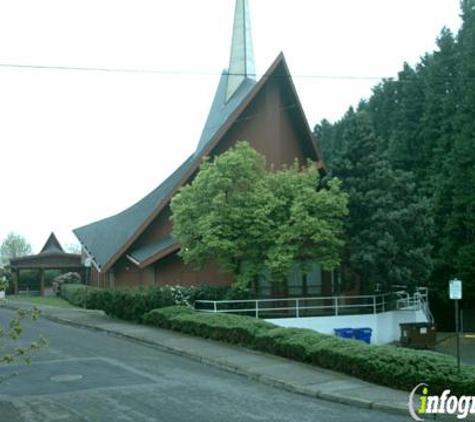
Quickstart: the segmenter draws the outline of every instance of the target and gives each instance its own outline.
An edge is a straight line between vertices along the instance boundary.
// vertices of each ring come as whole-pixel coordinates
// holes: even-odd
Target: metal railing
[[[371,295],[337,296],[313,297],[285,298],[241,300],[196,300],[195,309],[200,312],[217,313],[229,313],[249,315],[258,318],[276,318],[280,317],[295,318],[314,316],[331,316],[363,314],[375,314],[392,310],[402,310],[409,308],[423,309],[427,308],[427,294],[417,293],[411,296],[405,292]]]
[[[412,296],[408,293],[404,291],[395,292],[395,295],[398,297],[397,302],[397,309],[401,310],[408,309],[419,309],[423,311],[429,323],[434,323],[434,319],[433,315],[430,310],[429,305],[429,299],[428,288],[422,287],[418,288]]]

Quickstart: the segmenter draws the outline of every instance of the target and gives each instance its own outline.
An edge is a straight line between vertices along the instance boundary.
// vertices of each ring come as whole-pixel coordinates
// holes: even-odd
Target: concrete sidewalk
[[[373,409],[409,416],[408,407],[408,393],[376,385],[335,372],[300,363],[287,359],[231,345],[167,330],[127,322],[110,318],[100,311],[44,306],[38,306],[43,311],[42,316],[48,319],[65,324],[97,330],[139,341],[166,351],[188,357],[208,365],[245,376],[259,382],[296,393],[359,407]],[[27,308],[33,305],[22,302],[7,301],[5,307],[12,309]]]

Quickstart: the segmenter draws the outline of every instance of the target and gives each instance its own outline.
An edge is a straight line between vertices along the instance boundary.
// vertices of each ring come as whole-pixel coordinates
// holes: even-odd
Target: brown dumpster
[[[428,323],[402,323],[404,324],[399,324],[401,329],[401,334],[400,341],[401,345],[405,347],[420,348],[425,348],[434,347],[436,344],[436,328],[434,324]]]

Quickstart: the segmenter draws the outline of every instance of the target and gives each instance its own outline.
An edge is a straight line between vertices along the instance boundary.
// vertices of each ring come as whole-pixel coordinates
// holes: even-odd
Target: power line
[[[134,73],[151,74],[198,76],[211,76],[220,75],[220,73],[214,72],[179,71],[175,70],[136,69],[130,68],[112,68],[90,67],[68,66],[59,66],[43,65],[27,64],[5,63],[0,63],[0,68],[34,69],[45,70],[77,71],[94,72],[127,73]],[[374,80],[391,79],[391,77],[383,76],[363,76],[341,75],[291,75],[292,78],[322,79],[331,80]],[[241,73],[228,73],[230,75],[247,76]],[[269,75],[264,73],[256,75],[256,77],[261,77]],[[278,77],[288,77],[283,75],[274,75]]]
[[[70,71],[97,72],[114,73],[156,74],[161,75],[190,76],[217,76],[222,74],[217,72],[195,71],[165,70],[130,68],[108,68],[96,67],[64,66],[43,65],[29,64],[6,63],[0,63],[0,68],[49,70]],[[402,82],[416,78],[418,74],[407,76],[409,75],[403,75],[402,79],[400,74],[403,70],[399,70],[397,75],[393,76],[335,75],[325,75],[293,74],[289,75],[281,74],[273,74],[273,77],[280,78],[305,79],[325,80],[358,81],[383,81]],[[433,79],[443,80],[456,79],[464,81],[474,81],[475,77],[458,77],[454,75],[441,76],[437,75],[431,75]],[[249,76],[242,73],[226,73],[232,76]],[[255,74],[257,78],[269,76],[269,73]]]

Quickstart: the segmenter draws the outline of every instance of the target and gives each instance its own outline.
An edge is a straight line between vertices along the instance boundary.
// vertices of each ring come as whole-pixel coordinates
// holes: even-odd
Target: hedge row
[[[143,317],[144,322],[150,325],[179,331],[190,334],[241,345],[306,363],[337,371],[378,384],[409,391],[422,382],[426,382],[430,387],[431,394],[439,394],[446,389],[457,395],[475,395],[475,367],[463,364],[460,375],[457,371],[457,364],[454,358],[433,352],[407,349],[385,346],[370,345],[354,340],[349,340],[322,334],[307,329],[281,328],[267,322],[250,317],[234,315],[198,313],[186,307],[175,307],[152,310]]]
[[[103,289],[77,284],[63,284],[61,288],[61,296],[72,304],[76,306],[102,310],[108,315],[126,320],[141,321],[143,315],[153,309],[176,305],[193,305],[196,300],[213,300],[249,298],[249,293],[244,291],[225,287],[202,286],[198,287],[166,286],[154,286],[131,288]]]
[[[67,301],[75,306],[84,307],[87,302],[86,297],[86,293],[88,300],[91,296],[93,291],[97,290],[97,288],[89,287],[86,289],[85,285],[75,284],[63,284],[60,288],[60,296]]]

